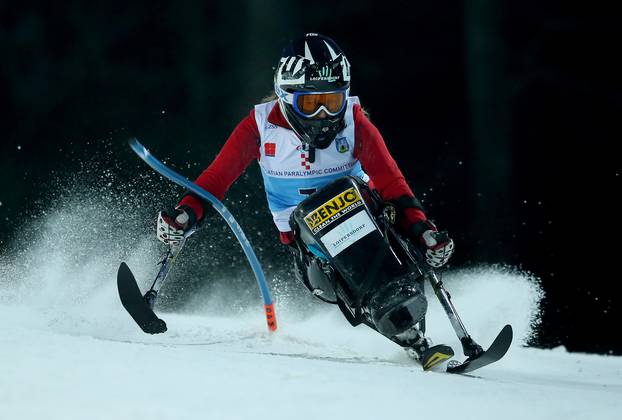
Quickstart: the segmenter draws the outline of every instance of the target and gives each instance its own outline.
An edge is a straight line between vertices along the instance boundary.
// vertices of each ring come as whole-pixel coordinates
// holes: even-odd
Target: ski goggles
[[[323,111],[330,116],[336,116],[342,112],[347,103],[347,93],[348,89],[338,90],[339,91],[317,93],[301,92],[295,92],[293,95],[292,105],[297,114],[305,118],[313,118]]]

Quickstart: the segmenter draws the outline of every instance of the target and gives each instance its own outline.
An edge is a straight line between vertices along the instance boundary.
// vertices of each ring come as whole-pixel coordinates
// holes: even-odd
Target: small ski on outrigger
[[[123,306],[135,321],[145,333],[154,334],[166,332],[167,328],[166,323],[155,314],[141,293],[133,274],[125,262],[122,262],[118,270],[117,281],[118,290],[121,302]]]
[[[471,342],[477,346],[478,351],[468,357],[463,363],[453,360],[448,363],[447,372],[452,373],[468,373],[493,363],[501,359],[507,352],[511,344],[513,336],[512,328],[509,324],[504,326],[491,345],[485,352],[482,348],[473,342]],[[465,355],[467,354],[467,350],[465,350]]]
[[[455,332],[461,342],[463,349],[463,354],[468,357],[464,362],[459,362],[454,360],[450,361],[447,366],[447,372],[461,374],[470,372],[493,363],[501,359],[507,352],[512,342],[513,336],[513,331],[511,325],[505,325],[495,339],[488,349],[484,350],[468,333],[457,312],[451,300],[451,297],[444,287],[442,282],[431,267],[424,263],[421,265],[424,277],[431,285],[438,299],[446,313]]]
[[[409,256],[421,270],[424,280],[430,283],[454,330],[461,343],[466,360],[462,362],[452,360],[448,362],[446,370],[448,373],[465,374],[493,363],[503,358],[509,349],[513,339],[513,331],[511,325],[507,324],[501,330],[488,349],[484,350],[468,333],[457,312],[451,300],[451,296],[444,287],[442,282],[431,266],[427,264],[425,258],[417,248],[407,247],[410,252]],[[437,345],[430,348],[420,356],[420,362],[424,370],[428,370],[454,356],[454,352],[451,347],[444,345]],[[425,332],[425,318],[423,326]],[[441,241],[445,238],[439,238]]]
[[[166,323],[155,314],[153,309],[158,293],[172,266],[180,252],[188,237],[194,233],[196,229],[192,228],[184,234],[184,238],[178,245],[170,246],[161,263],[161,267],[150,289],[143,296],[133,274],[125,262],[122,262],[119,268],[117,278],[117,285],[120,299],[123,306],[134,320],[145,333],[156,334],[165,332],[167,329]]]

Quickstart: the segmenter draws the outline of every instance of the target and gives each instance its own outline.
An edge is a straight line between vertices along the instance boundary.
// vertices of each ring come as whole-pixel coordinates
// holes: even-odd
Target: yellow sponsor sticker
[[[304,219],[306,224],[312,231],[315,234],[336,220],[363,204],[360,196],[358,192],[355,188],[351,187],[325,203],[308,214]]]
[[[452,356],[440,352],[436,352],[430,357],[424,366],[423,365],[424,370],[427,370],[433,367],[447,359],[448,359]]]

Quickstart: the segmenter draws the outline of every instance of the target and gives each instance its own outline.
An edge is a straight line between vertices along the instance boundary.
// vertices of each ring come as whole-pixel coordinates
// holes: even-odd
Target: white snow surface
[[[154,336],[143,334],[120,305],[116,290],[116,269],[123,258],[134,271],[144,289],[155,274],[153,240],[149,237],[131,251],[109,246],[110,237],[85,241],[84,232],[60,232],[72,216],[62,212],[48,218],[26,249],[6,251],[0,257],[0,419],[267,419],[618,419],[622,418],[622,357],[569,353],[562,348],[543,350],[523,347],[538,319],[538,305],[543,293],[532,275],[501,267],[487,266],[445,273],[443,279],[468,330],[486,348],[506,322],[514,326],[515,343],[503,360],[468,375],[451,375],[441,371],[423,372],[399,347],[364,326],[352,328],[333,305],[317,303],[312,311],[298,312],[295,300],[280,301],[276,295],[279,329],[275,334],[267,331],[260,296],[242,312],[216,313],[210,309],[209,296],[197,296],[183,312],[159,314],[168,322],[169,332]],[[429,296],[428,333],[435,342],[450,344],[462,361],[459,342],[434,296]],[[75,214],[77,227],[84,216]],[[255,287],[252,277],[248,287]]]

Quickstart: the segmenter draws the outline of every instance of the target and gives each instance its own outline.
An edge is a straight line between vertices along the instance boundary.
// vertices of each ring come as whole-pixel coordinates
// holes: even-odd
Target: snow
[[[505,359],[468,377],[435,372],[424,373],[391,343],[365,329],[352,329],[331,309],[306,320],[290,321],[286,315],[281,318],[282,330],[268,334],[258,313],[233,319],[204,316],[165,314],[171,332],[160,336],[146,336],[139,332],[122,312],[110,306],[110,314],[94,313],[99,317],[109,316],[110,328],[102,331],[86,318],[44,321],[46,314],[36,313],[27,308],[5,306],[0,312],[5,322],[2,328],[0,374],[0,419],[132,419],[136,418],[173,419],[207,418],[232,419],[267,417],[274,419],[306,418],[393,418],[412,411],[409,416],[487,418],[531,419],[585,418],[618,419],[622,393],[622,362],[619,358],[567,353],[561,349],[550,351],[514,347]],[[114,303],[114,292],[110,289],[109,296]]]
[[[113,244],[118,232],[85,235],[104,223],[84,224],[85,215],[59,212],[49,215],[24,249],[1,250],[0,263],[0,419],[243,419],[254,418],[289,419],[391,418],[478,419],[620,419],[622,407],[622,357],[568,353],[565,349],[543,350],[523,347],[538,318],[538,305],[542,295],[536,280],[530,274],[494,265],[446,272],[443,279],[468,330],[486,348],[506,322],[514,327],[515,343],[503,360],[466,376],[421,371],[396,345],[363,326],[352,329],[334,306],[319,303],[302,312],[296,299],[277,299],[278,331],[270,334],[265,324],[260,295],[242,311],[214,312],[209,296],[196,296],[184,310],[160,313],[168,324],[169,332],[155,336],[144,335],[121,307],[116,292],[115,276],[120,260],[126,260],[144,287],[156,272],[153,239],[140,237],[131,252]],[[434,341],[451,345],[462,359],[454,332],[434,296],[429,296],[428,332]],[[64,226],[76,226],[74,232],[63,231]]]
[[[314,315],[304,318],[296,316],[294,308],[279,308],[280,330],[269,334],[264,324],[259,296],[257,305],[236,317],[219,317],[208,314],[164,314],[170,332],[156,336],[145,335],[135,326],[119,304],[114,285],[114,271],[111,266],[110,281],[89,298],[56,307],[36,296],[9,299],[0,310],[3,321],[0,338],[0,419],[136,419],[187,419],[194,418],[237,419],[268,417],[273,419],[353,418],[393,418],[412,411],[409,416],[423,416],[491,419],[501,417],[509,419],[618,418],[622,403],[622,358],[568,353],[563,349],[541,350],[514,346],[503,360],[466,377],[436,372],[424,372],[392,343],[364,327],[351,328],[331,305],[322,305]],[[508,319],[524,337],[530,320],[520,309],[530,307],[534,287],[519,275],[490,268],[447,275],[446,280],[456,291],[456,304],[480,344],[487,345]],[[460,348],[436,303],[429,314],[431,336]],[[506,297],[494,305],[482,305],[503,289]],[[69,296],[54,296],[48,287],[45,295],[58,305]]]

